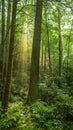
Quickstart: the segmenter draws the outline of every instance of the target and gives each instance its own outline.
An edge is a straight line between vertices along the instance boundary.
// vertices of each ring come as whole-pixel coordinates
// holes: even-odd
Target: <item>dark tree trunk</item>
[[[10,0],[8,0],[8,4],[7,17],[7,23],[6,27],[7,25],[6,30],[6,39],[3,40],[5,40],[4,49],[3,62],[3,68],[2,77],[3,87],[4,85],[4,84],[6,76],[7,63],[8,59],[9,45],[9,41],[10,27],[10,16],[11,8],[11,4]]]
[[[30,74],[30,80],[29,89],[27,103],[31,103],[35,101],[39,98],[39,66],[40,52],[40,47],[41,33],[41,29],[42,15],[42,0],[37,0],[36,9],[35,23],[34,30],[33,42],[32,51],[31,63]]]
[[[2,81],[2,75],[3,63],[3,59],[4,49],[4,45],[5,31],[5,0],[2,0],[2,29],[1,33],[2,31],[1,36],[1,46],[0,59],[0,85],[1,89],[0,94],[0,101],[2,97],[2,90],[3,86]]]
[[[2,99],[2,107],[4,111],[6,111],[8,107],[9,96],[11,81],[11,77],[12,65],[13,55],[14,41],[15,30],[16,16],[16,10],[17,4],[17,0],[13,0],[13,5],[12,18],[11,27],[10,40],[9,49],[8,62],[7,68],[6,79],[4,86],[4,91]]]

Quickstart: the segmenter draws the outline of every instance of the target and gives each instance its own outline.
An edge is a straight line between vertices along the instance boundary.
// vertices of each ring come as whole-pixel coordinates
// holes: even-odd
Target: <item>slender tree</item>
[[[44,80],[43,79],[44,73],[44,41],[42,35],[41,37],[41,43],[40,56],[40,73],[41,77],[40,75],[40,81]]]
[[[59,7],[58,8],[58,33],[59,45],[59,79],[58,86],[61,87],[61,80],[62,68],[62,43],[61,30],[61,15]]]
[[[45,10],[45,14],[46,26],[47,38],[48,51],[49,63],[49,69],[50,75],[52,73],[51,62],[51,55],[50,51],[51,53],[50,48],[50,42],[49,29],[49,25],[47,17],[46,8]]]
[[[67,40],[68,41],[67,44],[67,68],[68,70],[69,62],[70,51],[70,47],[71,37],[72,29],[73,23],[73,19],[71,25],[70,33]]]
[[[6,111],[8,107],[9,95],[11,82],[11,78],[12,66],[13,54],[14,42],[15,30],[16,16],[16,10],[17,4],[17,0],[13,0],[13,5],[12,18],[11,27],[10,40],[9,49],[8,62],[7,68],[6,79],[4,86],[4,91],[2,99],[2,107],[4,111]]]
[[[5,0],[0,1],[2,2],[2,23],[1,36],[1,46],[0,59],[0,81],[1,91],[2,89],[3,86],[2,81],[2,70],[3,66],[2,68],[3,64],[3,57],[4,49],[4,45],[5,31]],[[0,94],[1,96],[3,94]],[[2,96],[0,98],[1,99]],[[0,92],[1,93],[3,92]]]
[[[6,32],[5,38],[4,41],[5,39],[4,44],[5,42],[4,47],[3,59],[3,63],[2,76],[2,81],[4,87],[5,77],[6,79],[6,73],[7,65],[8,57],[9,45],[9,41],[10,27],[10,20],[11,6],[11,2],[12,1],[8,0],[8,4],[7,15],[7,19]]]
[[[46,64],[47,54],[46,56],[47,53],[46,52],[47,48],[45,44],[44,56],[44,74],[46,71]]]
[[[32,54],[31,61],[30,76],[30,80],[29,89],[27,103],[31,103],[35,101],[39,98],[39,66],[40,52],[40,47],[41,33],[41,29],[42,15],[42,0],[37,0],[36,7],[36,14],[35,19],[34,34],[33,39]]]

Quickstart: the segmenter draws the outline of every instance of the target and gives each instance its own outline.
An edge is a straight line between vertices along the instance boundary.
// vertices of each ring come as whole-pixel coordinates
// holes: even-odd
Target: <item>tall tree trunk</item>
[[[5,41],[4,48],[3,61],[3,68],[2,77],[3,87],[4,85],[4,84],[6,76],[7,63],[8,59],[9,45],[9,41],[10,27],[10,16],[11,8],[11,4],[10,0],[8,0],[8,4],[7,17],[7,21],[6,34],[7,35],[6,40],[4,38]]]
[[[1,91],[3,87],[2,80],[2,76],[3,62],[3,57],[4,49],[4,45],[5,31],[5,0],[2,0],[2,29],[1,33],[2,31],[1,36],[1,47],[0,60],[0,83]],[[2,94],[2,92],[0,92],[1,97],[0,98],[1,100]]]
[[[34,30],[33,42],[32,51],[31,63],[30,74],[30,81],[28,95],[27,103],[31,103],[35,101],[39,98],[39,66],[40,52],[40,47],[41,33],[41,29],[42,15],[42,0],[37,0],[36,9],[35,23]]]
[[[41,72],[43,76],[43,71],[44,67],[43,69],[44,63],[43,65],[44,61],[44,50],[43,41],[42,39],[41,46],[41,63],[40,68],[41,66]]]
[[[8,63],[7,67],[6,80],[4,86],[4,91],[2,99],[2,107],[4,111],[7,110],[8,106],[9,96],[11,81],[11,77],[12,67],[13,53],[14,43],[15,29],[16,17],[16,10],[17,4],[17,0],[13,0],[13,6],[12,17],[11,28],[10,39],[9,50]]]
[[[61,30],[61,16],[59,6],[58,8],[58,32],[59,44],[59,79],[58,86],[61,87],[61,80],[62,68],[62,43]]]
[[[52,73],[51,62],[51,58],[50,49],[50,45],[49,32],[49,22],[48,24],[47,17],[46,10],[45,8],[45,13],[46,25],[47,37],[48,48],[48,52],[49,62],[49,69],[50,75]]]
[[[46,57],[47,59],[46,55],[46,51],[47,49],[45,44],[45,48],[44,52],[45,50],[44,55],[44,74],[46,71]]]
[[[67,46],[67,69],[68,71],[69,61],[70,49],[71,36],[73,23],[73,20],[72,20],[70,32],[69,36],[67,40],[68,41]]]

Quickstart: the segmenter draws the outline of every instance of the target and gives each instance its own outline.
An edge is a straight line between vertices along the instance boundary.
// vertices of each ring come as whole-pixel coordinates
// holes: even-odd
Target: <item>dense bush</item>
[[[68,94],[63,93],[61,90],[58,90],[57,95],[55,99],[56,101],[52,104],[48,105],[48,104],[42,101],[38,101],[34,103],[30,106],[26,105],[24,106],[21,102],[13,103],[10,104],[8,111],[6,114],[1,114],[0,121],[0,126],[1,130],[73,130],[73,102],[72,97],[69,97]]]

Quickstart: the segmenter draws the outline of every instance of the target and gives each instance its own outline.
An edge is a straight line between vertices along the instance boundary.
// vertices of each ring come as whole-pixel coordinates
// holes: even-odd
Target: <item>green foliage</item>
[[[38,101],[34,103],[30,106],[26,105],[24,106],[21,102],[13,103],[10,104],[8,111],[6,114],[1,114],[0,121],[0,126],[1,130],[50,130],[48,129],[53,130],[66,130],[64,129],[69,130],[69,129],[72,130],[73,128],[73,123],[72,125],[73,117],[73,104],[72,100],[73,101],[71,97],[70,98],[68,94],[63,93],[63,91],[59,90],[58,89],[57,95],[55,99],[55,100],[54,104],[52,104],[48,105],[48,104],[42,101]]]
[[[69,96],[70,95],[66,93],[62,90],[58,89],[57,95],[55,99],[55,105],[58,111],[56,113],[56,117],[60,118],[61,120],[68,121],[68,120],[72,121],[73,119],[73,97]]]
[[[0,121],[0,128],[3,130],[7,130],[13,127],[16,127],[16,123],[19,118],[20,113],[21,115],[22,108],[22,104],[20,103],[12,103],[14,104],[10,104],[10,106],[7,112],[3,114],[1,114]]]
[[[28,81],[29,77],[25,71],[26,74],[23,75],[23,79],[21,76],[22,75],[21,66],[24,64],[21,61],[20,55],[22,51],[21,47],[20,49],[22,34],[24,38],[25,37],[27,33],[27,50],[30,50],[28,55],[30,55],[33,35],[33,31],[34,31],[33,27],[35,12],[35,6],[31,6],[36,3],[31,0],[29,1],[24,1],[22,0],[18,2],[17,12],[16,23],[16,35],[14,47],[14,51],[13,72],[13,77],[11,86],[12,86],[10,98],[10,102],[15,102],[10,104],[8,110],[5,114],[1,114],[0,117],[0,129],[3,130],[73,130],[73,96],[72,98],[73,92],[73,35],[72,37],[73,29],[70,28],[73,24],[73,22],[71,26],[71,22],[73,18],[72,15],[73,14],[72,5],[73,5],[72,0],[69,0],[71,2],[65,1],[60,5],[61,19],[61,24],[62,28],[61,30],[63,46],[63,54],[62,56],[63,60],[63,64],[62,68],[63,70],[62,77],[58,77],[58,61],[59,55],[58,40],[58,14],[57,10],[58,4],[57,0],[53,1],[43,1],[43,5],[47,5],[46,7],[47,21],[49,32],[49,38],[51,53],[51,58],[53,73],[53,75],[49,75],[48,71],[44,75],[42,81],[42,83],[40,83],[40,97],[41,101],[38,101],[34,103],[30,106],[24,105],[20,102],[16,102],[17,101],[21,101],[25,102],[25,101],[27,97]],[[43,59],[44,61],[45,51],[45,45],[46,47],[46,71],[47,69],[48,70],[48,50],[47,37],[46,22],[44,10],[46,8],[43,8],[43,14],[42,12],[43,17],[42,24],[42,32],[43,54]],[[62,83],[62,87],[60,90],[57,86],[59,80],[60,81],[60,79]],[[29,56],[29,59],[25,54],[23,60],[26,56],[28,60],[29,62],[31,56]],[[69,43],[69,54],[69,58],[68,55],[68,41]],[[27,67],[29,63],[29,67],[31,65],[28,61]],[[5,8],[6,12],[7,10],[7,5]],[[67,65],[67,59],[68,61],[68,68]],[[7,20],[7,15],[5,17]],[[0,51],[1,49],[1,44],[0,46]],[[44,64],[41,66],[44,67]],[[69,37],[70,37],[70,41],[69,41]],[[25,44],[25,48],[26,50],[26,46]],[[25,42],[26,44],[26,39]],[[26,67],[26,62],[25,65]]]
[[[42,99],[34,103],[30,106],[29,105],[25,105],[22,103],[21,102],[17,102],[9,104],[9,108],[7,112],[5,114],[1,114],[0,121],[0,126],[1,130],[72,130],[73,128],[73,98],[70,94],[65,88],[66,87],[61,88],[61,89],[57,87],[55,83],[53,82],[52,82],[49,87],[48,82],[48,76],[46,76],[45,79],[46,82],[40,83],[40,98]],[[53,81],[52,79],[50,76],[49,81]]]
[[[46,119],[53,117],[51,116],[55,116],[53,115],[54,109],[54,107],[50,106],[49,106],[45,103],[40,101],[35,103],[30,107],[32,108],[30,108],[32,115],[31,116],[34,121],[38,123],[36,124],[39,124],[39,126],[44,127],[45,124],[44,123],[48,120]]]
[[[68,68],[64,68],[64,72],[63,76],[64,74],[63,78],[63,82],[66,83],[66,88],[71,96],[72,94],[73,96],[73,68],[69,66]]]
[[[46,82],[47,83],[41,83],[40,86],[40,90],[39,91],[40,95],[40,99],[45,102],[49,104],[49,105],[53,103],[54,103],[56,95],[57,95],[57,91],[58,89],[55,83],[53,82],[50,81],[52,81],[50,77],[49,81],[48,82],[48,78]],[[49,82],[52,82],[50,84],[49,86]]]

